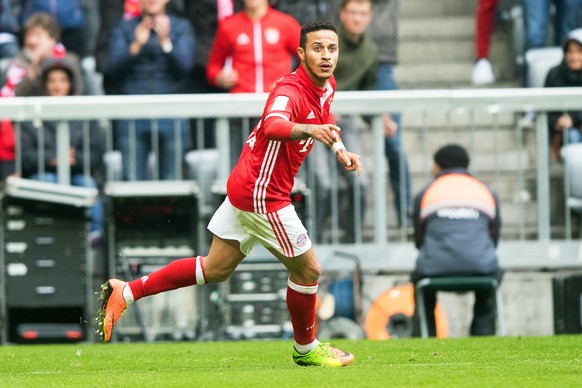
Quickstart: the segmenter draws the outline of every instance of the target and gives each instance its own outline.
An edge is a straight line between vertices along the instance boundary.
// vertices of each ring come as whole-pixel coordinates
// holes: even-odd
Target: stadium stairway
[[[536,223],[534,138],[533,131],[528,131],[522,139],[517,134],[518,115],[503,113],[495,116],[482,112],[477,112],[472,116],[466,113],[445,112],[435,114],[431,112],[429,121],[421,115],[403,115],[402,120],[404,146],[408,156],[412,179],[412,190],[414,194],[431,179],[429,172],[432,153],[445,142],[457,141],[468,147],[472,158],[471,171],[498,191],[502,205],[504,224],[502,238],[515,239],[522,237],[535,236]],[[477,1],[453,0],[426,1],[422,0],[401,0],[401,15],[399,23],[399,63],[395,69],[395,75],[401,89],[467,89],[478,88],[470,83],[475,56],[474,36]],[[496,78],[495,84],[480,87],[498,88],[521,87],[520,69],[516,62],[516,50],[514,46],[510,9],[518,2],[511,0],[502,0],[491,41],[490,56]],[[395,217],[389,217],[390,235],[397,237]],[[423,134],[429,122],[430,141],[423,141]],[[522,182],[517,176],[520,164],[525,169]],[[525,228],[519,227],[521,220],[525,220]],[[499,160],[494,158],[494,154],[500,154]],[[556,209],[560,209],[560,203],[555,203]]]

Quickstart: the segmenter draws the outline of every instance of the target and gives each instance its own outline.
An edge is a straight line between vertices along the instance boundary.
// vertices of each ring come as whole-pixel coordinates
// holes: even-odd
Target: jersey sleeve
[[[271,94],[267,102],[263,116],[262,128],[266,137],[273,140],[284,141],[291,141],[291,131],[295,123],[293,118],[297,117],[298,105],[300,102],[300,96],[296,88],[290,85],[282,85],[275,88]]]

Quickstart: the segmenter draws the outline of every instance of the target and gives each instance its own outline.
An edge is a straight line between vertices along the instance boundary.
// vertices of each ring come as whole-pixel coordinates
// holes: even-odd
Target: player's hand
[[[339,140],[339,134],[341,130],[337,125],[331,124],[316,124],[312,125],[308,125],[307,129],[309,136],[316,140],[321,142],[327,146],[330,147],[337,141]]]
[[[341,149],[335,152],[339,162],[343,164],[346,171],[356,171],[359,177],[360,175],[361,177],[362,167],[360,159],[360,155],[355,154],[350,152],[345,149]]]

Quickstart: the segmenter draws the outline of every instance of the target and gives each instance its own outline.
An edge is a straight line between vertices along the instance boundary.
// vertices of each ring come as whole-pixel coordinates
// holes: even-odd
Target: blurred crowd
[[[342,59],[336,73],[338,90],[395,90],[399,88],[393,72],[398,60],[398,40],[399,0],[151,0],[0,0],[0,96],[6,98],[17,96],[117,95],[197,93],[260,93],[270,91],[275,82],[298,65],[296,53],[301,25],[319,18],[327,18],[337,22],[342,45]],[[176,179],[184,154],[194,143],[188,118],[118,120],[113,123],[114,147],[121,154],[122,174],[124,180]],[[576,60],[582,51],[582,42],[579,30],[582,0],[510,0],[512,18],[523,21],[522,52],[547,45],[563,45],[564,59],[561,70],[555,70],[546,86],[582,86],[582,60]],[[398,223],[405,226],[410,222],[412,203],[407,158],[400,141],[400,116],[395,112],[386,111],[384,116],[385,148]],[[21,165],[23,177],[53,181],[56,169],[56,122],[35,122],[22,124],[22,155],[45,155],[42,162],[31,156]],[[489,50],[496,20],[500,18],[502,0],[476,0],[475,61],[471,82],[476,86],[495,84],[494,67],[490,59]],[[96,157],[84,158],[82,136],[73,134],[87,126],[98,127],[99,123],[70,123],[72,133],[70,157],[73,184],[95,186],[95,182],[82,177],[86,160],[91,161],[91,172],[102,162],[104,149],[103,131],[92,131],[91,150]],[[0,180],[14,173],[14,123],[0,119]],[[580,113],[552,115],[550,127],[553,132],[569,131],[569,141],[580,141]],[[336,117],[349,148],[358,151],[358,131],[369,123],[357,117]],[[237,155],[244,141],[243,120],[231,119],[231,151]],[[204,122],[205,142],[195,148],[214,148],[214,121],[208,118]],[[319,160],[317,182],[324,190],[331,189],[325,160]],[[155,173],[151,173],[148,162],[152,152],[157,156]],[[363,193],[368,189],[366,178],[358,182]],[[329,215],[322,209],[320,222],[328,222]],[[527,65],[520,54],[523,71],[527,75]],[[349,188],[354,182],[349,180],[343,185]],[[158,139],[152,141],[153,129]]]

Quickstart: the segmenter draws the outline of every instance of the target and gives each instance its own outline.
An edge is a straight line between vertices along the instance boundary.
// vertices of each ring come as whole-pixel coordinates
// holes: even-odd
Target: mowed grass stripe
[[[320,368],[295,366],[291,358],[292,341],[198,342],[163,343],[40,345],[9,345],[0,347],[0,387],[61,387],[66,386],[87,387],[148,386],[165,387],[369,387],[421,386],[464,387],[498,386],[511,387],[571,387],[582,386],[582,335],[539,337],[495,337],[448,339],[408,339],[381,341],[366,341],[334,340],[332,344],[356,354],[356,361],[346,368]]]

